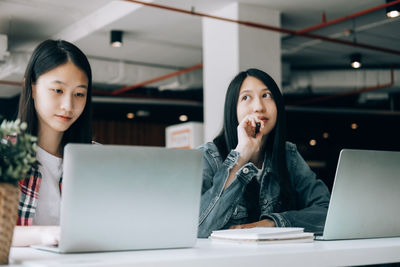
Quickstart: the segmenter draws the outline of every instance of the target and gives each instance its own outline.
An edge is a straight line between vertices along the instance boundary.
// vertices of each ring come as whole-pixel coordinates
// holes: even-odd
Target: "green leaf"
[[[27,124],[18,119],[14,121],[9,121],[3,120],[0,125],[0,182],[4,182],[13,184],[17,184],[19,180],[24,179],[26,174],[37,161],[36,158],[37,144],[36,146],[37,138],[25,132],[27,128]]]

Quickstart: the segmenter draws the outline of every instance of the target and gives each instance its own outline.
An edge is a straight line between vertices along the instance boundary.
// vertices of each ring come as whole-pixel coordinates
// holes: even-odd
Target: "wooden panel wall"
[[[112,144],[133,145],[156,146],[165,146],[165,128],[169,125],[164,124],[148,122],[126,121],[93,120],[93,140],[102,144]]]

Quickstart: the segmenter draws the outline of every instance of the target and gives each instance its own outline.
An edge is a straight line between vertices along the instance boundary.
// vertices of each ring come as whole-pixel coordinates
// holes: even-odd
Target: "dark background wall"
[[[400,113],[392,114],[382,112],[370,113],[331,113],[296,111],[288,111],[288,140],[296,143],[299,150],[303,157],[308,161],[310,166],[327,185],[331,189],[332,187],[338,158],[341,149],[360,149],[381,150],[400,151],[400,129],[399,125],[400,119]],[[315,147],[309,144],[312,139],[316,141]],[[357,125],[356,129],[351,128],[353,124]],[[328,134],[328,138],[324,138],[324,133]]]
[[[165,146],[165,128],[169,125],[164,123],[146,122],[119,121],[103,120],[97,119],[93,121],[93,140],[100,143],[105,144],[139,145],[150,146]]]

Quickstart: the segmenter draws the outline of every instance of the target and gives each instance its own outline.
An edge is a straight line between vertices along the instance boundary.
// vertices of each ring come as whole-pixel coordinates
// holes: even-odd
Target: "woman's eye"
[[[55,93],[60,94],[64,93],[63,92],[63,90],[61,89],[52,89]]]
[[[243,100],[245,101],[249,99],[249,96],[246,95],[242,97],[242,101]]]
[[[84,97],[85,95],[86,94],[82,93],[79,92],[75,94],[75,96],[80,97]]]
[[[272,98],[272,94],[270,93],[264,93],[263,96],[263,98]]]

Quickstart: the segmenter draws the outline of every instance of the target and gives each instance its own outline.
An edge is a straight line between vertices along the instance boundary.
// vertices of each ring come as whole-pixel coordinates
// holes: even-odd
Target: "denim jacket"
[[[265,157],[260,183],[260,192],[259,203],[261,211],[260,220],[267,218],[273,220],[277,227],[304,227],[306,232],[322,233],[326,217],[330,196],[329,190],[321,180],[317,179],[315,174],[309,167],[297,150],[294,144],[286,142],[286,160],[290,178],[294,191],[294,202],[296,210],[281,211],[279,198],[280,192],[280,186],[276,180],[270,178],[273,171],[270,157]],[[257,174],[258,170],[253,163],[248,162],[237,171],[236,177],[230,185],[223,191],[225,182],[229,175],[229,171],[237,162],[240,153],[232,150],[224,161],[214,143],[210,142],[199,147],[203,152],[204,161],[202,193],[200,211],[198,236],[205,238],[209,236],[213,230],[226,229],[233,225],[249,223],[246,205],[243,196],[246,186]]]

